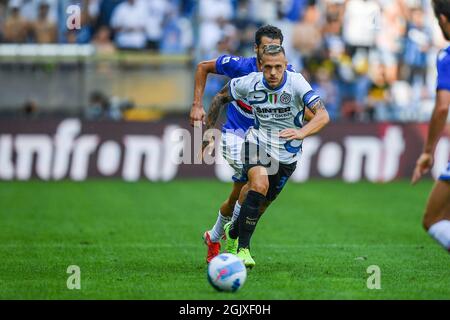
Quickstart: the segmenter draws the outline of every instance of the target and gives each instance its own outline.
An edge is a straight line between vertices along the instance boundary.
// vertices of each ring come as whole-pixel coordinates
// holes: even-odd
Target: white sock
[[[226,217],[222,215],[220,211],[219,211],[217,220],[215,224],[210,233],[210,237],[212,242],[219,242],[222,237],[224,234],[224,230],[223,228],[226,223],[230,221],[230,217]]]
[[[429,235],[439,242],[442,246],[448,250],[450,250],[450,220],[441,220],[430,227],[428,231]]]
[[[237,202],[239,201],[236,201],[235,206],[233,211],[233,215],[231,221],[233,222],[238,219],[241,208],[241,205]]]

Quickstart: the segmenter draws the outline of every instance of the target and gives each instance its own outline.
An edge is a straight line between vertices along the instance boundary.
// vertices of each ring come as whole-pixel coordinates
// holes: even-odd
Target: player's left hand
[[[304,137],[300,129],[296,129],[288,128],[290,129],[285,129],[280,132],[279,136],[288,140],[300,140],[304,139]]]
[[[425,174],[431,169],[433,162],[433,156],[429,153],[422,153],[418,159],[416,163],[416,166],[414,170],[412,178],[411,183],[414,184]]]

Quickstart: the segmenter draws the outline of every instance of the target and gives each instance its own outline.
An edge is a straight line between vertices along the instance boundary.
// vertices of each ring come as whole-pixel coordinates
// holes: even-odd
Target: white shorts
[[[450,182],[450,162],[449,160],[447,167],[441,174],[439,177],[439,180],[446,181]]]
[[[223,158],[228,162],[235,172],[232,178],[234,182],[247,182],[248,180],[247,176],[243,173],[243,165],[241,153],[242,148],[244,141],[244,137],[241,137],[233,133],[227,132],[226,131],[222,133],[221,145]]]

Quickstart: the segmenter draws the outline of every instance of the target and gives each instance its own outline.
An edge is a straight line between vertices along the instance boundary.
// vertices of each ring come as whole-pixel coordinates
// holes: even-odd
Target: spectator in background
[[[259,26],[255,19],[253,14],[250,0],[244,0],[238,2],[236,13],[234,20],[235,27],[239,30],[238,37],[238,41],[237,50],[241,56],[250,56],[254,54],[254,35],[257,30]]]
[[[305,12],[307,8],[311,6],[315,6],[316,2],[315,0],[288,0],[283,2],[285,5],[284,11],[285,13],[285,17],[289,20],[293,22],[297,22],[302,20],[304,17]]]
[[[172,19],[175,14],[175,8],[166,0],[141,0],[145,3],[146,9],[147,19],[145,20],[146,24],[147,46],[150,50],[159,51],[161,44],[162,39],[163,41],[164,25],[167,18],[170,14]],[[174,27],[174,23],[173,19],[170,27]],[[173,33],[169,36],[173,37],[175,35]]]
[[[127,1],[119,4],[114,10],[111,20],[111,25],[115,32],[115,43],[119,49],[145,49],[147,40],[146,33],[146,21],[148,17],[145,5],[141,2],[136,0],[127,0]]]
[[[38,19],[40,5],[44,4],[48,5],[48,20],[53,23],[57,23],[58,13],[58,0],[11,0],[14,1],[20,2],[21,12],[21,16],[25,18],[28,21],[34,21]]]
[[[345,44],[343,40],[341,35],[341,31],[343,23],[344,9],[344,0],[327,0],[325,6],[324,23],[322,28],[323,40],[324,49],[327,50],[328,56],[331,60],[336,61],[344,54]]]
[[[391,109],[389,102],[390,98],[390,86],[386,79],[385,69],[384,65],[374,65],[371,69],[370,75],[371,81],[367,96],[367,103],[366,101],[364,120],[375,121],[385,121],[394,120],[394,114]]]
[[[20,3],[17,1],[11,1],[10,4],[10,13],[6,19],[3,32],[3,38],[5,42],[14,43],[22,43],[26,42],[27,38],[28,30],[28,24],[26,20],[20,15]]]
[[[97,31],[97,32],[94,37],[92,42],[95,46],[98,54],[111,54],[115,52],[115,47],[113,43],[111,41],[111,33],[110,29],[106,26],[101,26]]]
[[[88,0],[87,7],[89,18],[89,20],[92,26],[94,26],[97,24],[97,20],[100,14],[100,8],[101,0]]]
[[[277,0],[276,3],[276,19],[272,21],[268,21],[268,25],[269,24],[276,26],[282,30],[284,38],[283,42],[283,46],[285,49],[286,57],[291,65],[298,71],[302,69],[301,56],[300,52],[294,48],[294,41],[295,37],[294,32],[295,24],[291,21],[286,18],[283,4],[283,0]],[[303,38],[306,35],[302,35]]]
[[[37,20],[32,22],[30,26],[30,30],[33,36],[34,42],[39,44],[50,43],[55,43],[57,40],[57,27],[55,23],[50,20],[48,15],[49,13],[49,6],[46,2],[42,2],[39,6],[39,8]]]
[[[421,7],[411,8],[411,19],[407,26],[407,35],[405,41],[404,62],[407,67],[407,75],[406,77],[413,86],[417,83],[423,85],[426,79],[427,63],[427,53],[431,47],[431,33],[425,26],[424,13]]]
[[[193,44],[193,37],[192,30],[190,22],[187,18],[183,18],[178,15],[178,10],[175,8],[172,9],[167,17],[163,32],[160,51],[163,54],[180,54],[187,53],[191,48]]]
[[[380,8],[377,2],[373,0],[349,0],[346,4],[344,17],[343,30],[343,37],[346,44],[353,48],[365,48],[367,49],[374,46],[377,32],[376,27],[376,20],[380,13]]]
[[[234,38],[237,36],[235,27],[230,22],[234,15],[232,4],[230,0],[199,0],[199,7],[200,29],[200,47],[202,55],[207,54],[215,49],[220,40],[226,38]]]
[[[107,25],[105,26],[110,26],[111,24],[111,20],[113,13],[119,4],[123,3],[124,2],[128,0],[98,0],[100,1],[99,5],[96,27],[102,26]]]
[[[295,25],[293,32],[293,47],[300,52],[304,61],[307,61],[317,54],[317,53],[322,46],[322,35],[319,22],[320,18],[320,13],[317,7],[313,6],[309,6],[305,11],[304,18],[303,20]]]
[[[399,55],[402,48],[402,42],[405,31],[405,18],[403,15],[402,0],[379,0],[380,4],[383,9],[380,18],[375,20],[375,26],[378,31],[377,34],[377,49],[381,63],[385,65],[386,78],[389,83],[392,83],[398,79],[399,69]]]
[[[249,7],[249,11],[250,19],[261,24],[265,24],[276,19],[278,14],[277,10],[278,4],[279,6],[278,0],[249,0],[250,2]],[[283,15],[284,17],[284,10]]]
[[[338,119],[340,114],[339,105],[339,98],[336,85],[333,80],[333,68],[331,63],[323,63],[317,70],[315,74],[315,80],[312,84],[312,86],[315,91],[321,98],[327,107],[327,111],[329,112],[330,118],[334,120]]]

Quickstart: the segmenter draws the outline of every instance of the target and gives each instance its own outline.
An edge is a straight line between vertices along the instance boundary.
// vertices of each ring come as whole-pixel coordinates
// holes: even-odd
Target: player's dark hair
[[[436,17],[439,17],[441,14],[447,17],[448,20],[450,20],[450,1],[448,0],[433,0],[432,3],[433,7]]]
[[[274,26],[270,25],[266,25],[261,27],[256,31],[255,36],[255,42],[258,47],[261,43],[261,39],[264,35],[265,36],[272,39],[280,39],[280,43],[282,44],[283,42],[283,35],[280,29]]]

